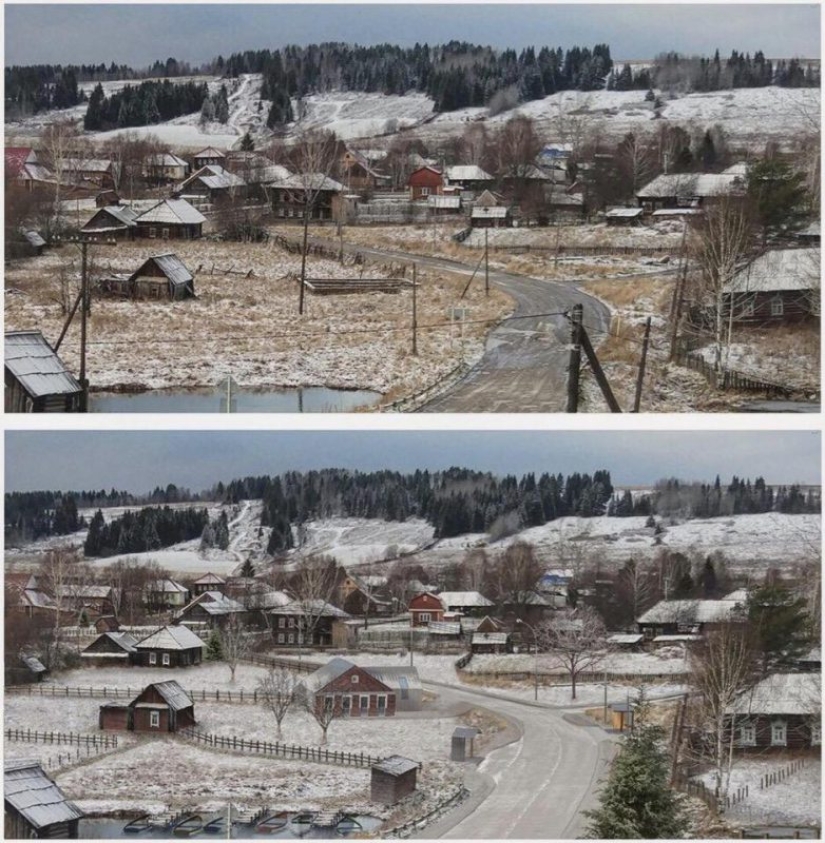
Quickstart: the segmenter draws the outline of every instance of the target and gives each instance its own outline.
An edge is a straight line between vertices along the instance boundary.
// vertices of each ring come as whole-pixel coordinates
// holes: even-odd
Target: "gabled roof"
[[[277,606],[270,610],[270,614],[281,615],[296,615],[317,614],[322,617],[347,618],[351,617],[348,613],[330,604],[320,600],[311,600],[307,601],[293,601],[287,604],[281,606]]]
[[[226,584],[226,580],[210,572],[206,574],[194,581],[194,585],[221,585]]]
[[[690,173],[688,174],[664,174],[657,177],[636,193],[640,199],[677,197],[686,198],[700,198],[718,196],[744,189],[745,180],[742,176],[735,174],[716,174]]]
[[[322,173],[307,173],[303,174],[292,174],[282,178],[277,179],[269,184],[272,187],[278,189],[322,191],[341,192],[345,189],[341,183]]]
[[[39,232],[33,230],[23,231],[23,237],[32,247],[39,248],[47,245],[45,239],[41,236]]]
[[[113,162],[108,159],[76,159],[68,158],[63,160],[63,167],[64,171],[75,172],[88,172],[103,173],[109,171],[113,166]]]
[[[37,155],[33,148],[29,147],[5,147],[4,154],[6,172],[11,176],[16,176],[21,172],[26,164],[37,164]]]
[[[394,755],[383,759],[379,762],[372,765],[372,769],[394,776],[402,775],[412,770],[418,769],[419,763],[398,755]]]
[[[791,674],[774,674],[767,677],[748,691],[741,694],[727,710],[727,713],[739,714],[796,715],[818,715],[821,710],[821,673],[793,673]]]
[[[149,257],[130,277],[131,281],[143,275],[147,265],[153,264],[157,267],[173,286],[185,286],[191,283],[194,277],[192,275],[177,255],[173,253],[169,253]],[[181,586],[178,590],[188,590]]]
[[[203,647],[203,641],[190,630],[184,626],[165,626],[157,632],[153,633],[137,642],[135,646],[137,650],[161,649],[168,650],[183,650]]]
[[[161,153],[159,154],[149,156],[148,160],[149,166],[164,167],[188,167],[188,162],[171,153]]]
[[[197,158],[218,157],[225,158],[227,154],[213,147],[208,147],[193,155],[193,158]]]
[[[37,589],[25,589],[21,592],[19,605],[24,606],[29,606],[33,608],[52,609],[56,609],[56,603],[52,598],[43,592]]]
[[[124,657],[129,654],[136,652],[135,647],[137,641],[131,634],[124,632],[115,632],[109,631],[103,633],[90,644],[81,654],[88,657],[105,657],[105,653],[98,653],[91,649],[101,640],[106,639],[110,641],[123,651],[123,654],[118,653],[110,654],[114,657]]]
[[[243,178],[217,165],[206,165],[187,178],[180,186],[176,192],[185,190],[186,187],[197,181],[199,181],[211,190],[219,190],[245,186],[246,183]]]
[[[437,596],[446,610],[453,607],[468,608],[487,607],[496,605],[492,601],[485,597],[477,591],[470,591],[448,592],[440,592]]]
[[[6,332],[4,356],[5,367],[20,383],[28,394],[33,398],[51,395],[68,395],[81,392],[81,386],[48,344],[40,331]]]
[[[803,291],[818,288],[820,283],[820,248],[798,248],[767,251],[757,258],[748,266],[736,274],[730,284],[724,290],[731,293],[777,292],[784,291]]]
[[[319,689],[324,687],[355,666],[354,663],[339,657],[334,657],[325,665],[319,668],[307,676],[303,683],[309,693],[313,693]]]
[[[199,605],[208,615],[219,616],[243,612],[246,611],[245,607],[240,603],[224,595],[223,593],[215,591],[206,591],[198,596],[182,609],[178,616],[181,616],[193,607]]]
[[[662,600],[639,617],[637,622],[642,624],[671,623],[692,624],[725,622],[735,619],[737,614],[742,609],[740,602],[733,600],[714,600],[685,599],[681,600]]]
[[[368,674],[393,690],[422,690],[422,683],[416,667],[404,666],[390,667],[386,666],[371,666],[364,668]]]
[[[193,700],[177,681],[171,680],[163,682],[154,683],[146,688],[144,692],[153,687],[160,695],[173,711],[178,711],[187,708],[193,705]]]
[[[446,168],[446,178],[450,181],[494,181],[493,177],[477,165],[457,165]]]
[[[60,789],[46,774],[37,760],[6,760],[4,766],[4,801],[20,814],[36,829],[42,829],[52,825],[81,819],[84,815],[76,805],[68,800]]]
[[[106,223],[106,217],[110,217],[113,221],[119,224],[113,228],[120,228],[124,227],[129,228],[135,227],[135,221],[138,215],[130,206],[108,205],[98,210],[88,222],[84,225],[82,230],[106,230],[105,226],[96,225],[94,228],[89,228],[96,219],[101,218],[101,222]]]
[[[153,581],[146,586],[146,591],[157,593],[185,593],[189,590],[184,586],[166,577],[165,579]]]
[[[203,224],[207,219],[185,199],[164,199],[137,217],[137,222],[142,223],[169,224]]]
[[[20,658],[29,670],[37,674],[48,672],[47,669],[40,660],[33,656],[23,656]]]

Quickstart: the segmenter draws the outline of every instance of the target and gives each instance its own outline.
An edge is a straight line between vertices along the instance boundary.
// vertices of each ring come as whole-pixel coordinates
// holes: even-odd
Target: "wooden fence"
[[[793,761],[784,767],[780,769],[766,774],[760,778],[759,789],[763,790],[775,785],[783,782],[792,775],[805,767],[806,761],[805,757]]]
[[[215,749],[228,751],[243,752],[285,759],[360,768],[369,768],[383,758],[354,752],[332,751],[318,747],[250,740],[236,737],[221,736],[202,732],[196,729],[189,728],[177,732],[185,737]]]
[[[5,730],[4,734],[6,741],[41,743],[57,745],[76,745],[106,749],[117,748],[118,740],[116,736],[102,735],[83,735],[75,733],[50,732],[26,729],[9,729]]]
[[[462,362],[437,380],[418,392],[387,404],[380,405],[379,410],[383,412],[414,412],[423,407],[453,382],[458,380],[470,370],[467,364]]]
[[[45,683],[16,686],[9,686],[4,689],[7,694],[17,694],[35,696],[61,698],[94,698],[111,700],[126,699],[133,699],[144,690],[145,686],[139,688],[123,687],[97,687],[61,686]],[[232,704],[258,704],[260,696],[258,689],[241,689],[232,690],[210,689],[187,689],[186,693],[192,698],[193,702],[214,702]]]
[[[516,254],[534,253],[573,257],[577,257],[623,255],[645,257],[659,257],[679,252],[679,246],[661,246],[651,247],[629,246],[599,246],[577,245],[543,246],[523,244],[503,245],[489,245],[489,251]]]
[[[692,780],[682,773],[677,773],[672,780],[673,787],[689,795],[697,798],[704,802],[714,815],[719,814],[719,801],[714,792],[707,787],[703,782]]]
[[[792,391],[784,386],[756,378],[736,370],[728,369],[721,372],[717,371],[714,365],[708,362],[700,355],[678,349],[675,356],[676,363],[699,373],[703,375],[708,383],[718,389],[723,390],[733,389],[742,391],[764,393],[770,395],[789,395]]]
[[[462,784],[457,790],[439,802],[436,807],[423,816],[414,819],[381,833],[381,838],[404,838],[409,837],[411,832],[417,828],[422,827],[442,813],[454,808],[469,795],[469,791]]]

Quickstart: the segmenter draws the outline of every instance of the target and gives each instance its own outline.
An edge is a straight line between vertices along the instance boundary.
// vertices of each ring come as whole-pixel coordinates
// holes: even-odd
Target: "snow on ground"
[[[448,307],[457,303],[467,280],[452,275],[419,273],[418,316],[418,357],[410,354],[411,293],[307,297],[305,318],[297,319],[297,278],[301,261],[273,244],[242,244],[176,241],[171,247],[195,275],[196,300],[173,302],[97,300],[90,316],[88,370],[93,389],[153,389],[213,386],[231,375],[241,387],[325,386],[348,389],[369,389],[397,397],[424,389],[454,369],[462,359],[471,364],[482,356],[487,326],[482,320],[465,325],[463,341],[447,318]],[[59,269],[70,264],[69,275],[75,284],[79,269],[76,251],[63,248],[7,267],[5,285],[21,292],[5,299],[6,330],[39,328],[52,341],[60,334],[64,319],[56,299]],[[101,273],[132,270],[160,247],[156,244],[120,244],[113,250],[103,250],[94,256]],[[513,309],[509,297],[495,291],[487,298],[480,286],[467,293],[474,320],[496,319]],[[362,268],[344,267],[334,262],[311,257],[308,272],[312,277],[359,277]],[[71,371],[79,370],[79,325],[72,326],[61,348],[61,357]],[[254,277],[219,273],[231,268]]]
[[[731,773],[729,793],[734,793],[740,788],[748,786],[748,798],[725,811],[725,819],[735,825],[808,826],[820,826],[822,798],[821,779],[821,760],[814,757],[808,757],[804,767],[781,782],[764,790],[759,790],[759,780],[768,773],[776,771],[788,765],[790,758],[771,757],[756,759],[737,759]],[[713,788],[713,773],[707,773],[699,777],[708,787]]]
[[[432,541],[434,533],[434,527],[421,519],[409,519],[403,522],[388,522],[374,519],[352,518],[336,518],[310,522],[305,525],[306,533],[300,548],[300,555],[331,555],[342,565],[366,564],[395,558],[402,553],[409,553]]]

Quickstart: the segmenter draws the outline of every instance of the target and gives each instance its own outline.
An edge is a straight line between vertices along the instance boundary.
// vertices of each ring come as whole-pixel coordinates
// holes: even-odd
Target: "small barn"
[[[415,627],[424,626],[428,626],[430,622],[437,622],[443,620],[444,611],[444,607],[438,597],[429,593],[425,592],[414,596],[409,603],[409,610],[411,622],[411,626]]]
[[[126,632],[110,631],[105,631],[81,652],[80,657],[96,664],[114,664],[129,665],[136,660],[137,652],[135,648],[137,641],[133,636]]]
[[[218,165],[205,165],[182,182],[174,192],[175,196],[213,202],[228,196],[245,197],[247,190],[247,184],[244,179]]]
[[[157,300],[165,299],[176,301],[195,296],[194,277],[174,252],[150,257],[128,278],[128,286],[131,298]]]
[[[494,181],[494,177],[476,165],[455,165],[447,168],[445,173],[446,183],[449,186],[458,188],[462,190],[477,191],[483,190],[490,187]]]
[[[5,333],[5,399],[4,404],[5,412],[23,413],[34,412],[80,412],[82,388],[47,342],[40,331],[20,331]]]
[[[371,801],[388,805],[395,804],[416,791],[419,764],[413,760],[394,754],[371,766]]]
[[[232,617],[244,617],[247,613],[246,608],[240,603],[217,591],[205,591],[194,598],[175,618],[176,623],[182,624],[201,625],[212,628],[222,626]]]
[[[475,205],[471,212],[471,227],[478,228],[509,227],[512,223],[512,217],[509,208],[501,205],[486,207]]]
[[[44,771],[37,760],[6,760],[4,764],[4,839],[39,839],[58,838],[79,839],[79,822],[84,816],[83,812],[73,803],[67,799],[63,792]]]
[[[135,237],[154,239],[196,239],[201,237],[206,218],[188,202],[182,199],[164,199],[142,213],[135,219],[136,227]]]
[[[91,236],[97,236],[121,240],[133,238],[137,229],[136,220],[138,215],[133,209],[127,206],[113,205],[108,205],[100,208],[87,222],[81,229],[82,233]]]
[[[643,212],[642,208],[613,207],[606,210],[605,215],[606,222],[608,226],[625,226],[638,224],[641,220]]]
[[[712,629],[720,624],[732,622],[743,622],[747,619],[739,601],[726,599],[716,600],[689,599],[661,600],[637,619],[638,632],[642,634],[647,642],[664,635],[696,635],[708,628]]]
[[[193,700],[178,682],[172,680],[149,685],[129,703],[110,702],[100,706],[99,725],[102,730],[131,731],[152,734],[175,732],[195,725],[194,706]]]
[[[495,606],[494,602],[477,591],[464,591],[450,592],[444,591],[437,595],[445,611],[452,613],[457,613],[463,616],[472,616],[482,618]]]
[[[407,184],[410,190],[410,196],[413,201],[417,200],[426,199],[431,195],[439,195],[443,193],[444,179],[442,172],[434,167],[427,165],[414,170],[408,178]]]
[[[141,666],[180,667],[198,664],[202,661],[203,653],[203,642],[195,633],[183,626],[166,626],[135,643],[135,662]]]

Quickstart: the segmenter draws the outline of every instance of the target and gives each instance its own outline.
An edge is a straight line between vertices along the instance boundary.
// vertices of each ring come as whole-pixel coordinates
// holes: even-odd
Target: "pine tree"
[[[240,576],[246,578],[253,578],[255,575],[255,569],[251,559],[247,558],[244,562],[240,572]]]
[[[240,145],[240,149],[243,151],[254,151],[255,145],[248,129],[241,140]]]
[[[217,629],[213,629],[208,640],[205,655],[205,659],[208,661],[219,661],[223,659],[222,643],[220,634]]]

